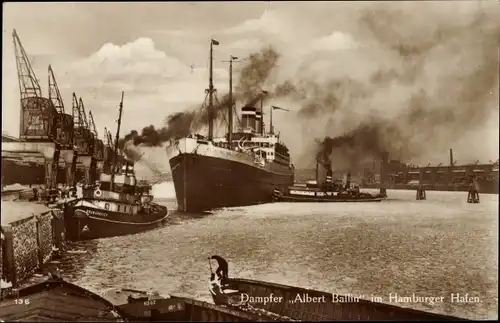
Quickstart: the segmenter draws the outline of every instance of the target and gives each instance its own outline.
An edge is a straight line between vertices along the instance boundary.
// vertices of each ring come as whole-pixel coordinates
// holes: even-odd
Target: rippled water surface
[[[390,200],[373,204],[366,203],[272,204],[222,210],[208,215],[173,214],[167,225],[153,231],[130,236],[104,239],[88,243],[87,248],[91,250],[85,265],[71,276],[73,281],[98,292],[121,287],[156,290],[165,293],[187,296],[209,301],[207,282],[210,271],[206,257],[217,253],[229,260],[230,276],[263,280],[332,292],[382,297],[386,303],[391,292],[404,296],[444,296],[444,303],[433,304],[409,303],[397,305],[474,319],[497,319],[498,293],[498,195],[481,195],[481,204],[467,204],[465,192],[428,192],[426,201],[415,201],[415,191],[389,191]],[[451,303],[450,293],[480,297],[480,303]],[[175,208],[175,202],[164,199],[163,203]]]

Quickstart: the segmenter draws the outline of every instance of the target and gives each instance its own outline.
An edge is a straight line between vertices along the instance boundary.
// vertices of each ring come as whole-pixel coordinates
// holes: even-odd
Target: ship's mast
[[[260,129],[261,135],[264,135],[265,131],[264,130],[264,111],[263,106],[264,96],[265,96],[269,93],[266,91],[262,90],[260,102],[260,104],[261,118],[259,122],[260,122]]]
[[[273,110],[277,110],[290,111],[290,110],[276,106],[271,106],[270,113],[270,134],[274,134],[273,123]]]
[[[233,103],[234,105],[232,94],[233,89],[232,82],[232,72],[233,60],[237,60],[239,58],[231,55],[229,63],[230,63],[229,70],[229,95],[228,116],[228,145],[229,149],[232,149],[232,144],[233,122]]]
[[[123,106],[124,91],[122,91],[121,102],[120,100],[119,111],[119,117],[117,123],[117,130],[116,134],[114,151],[112,168],[111,177],[111,188],[109,189],[113,190],[114,188],[114,179],[117,166],[116,167],[118,160],[118,149],[119,135],[120,131],[122,114]]]
[[[213,123],[214,119],[213,114],[214,116],[213,105],[213,94],[215,90],[213,84],[213,45],[219,45],[219,42],[217,40],[211,39],[210,45],[209,66],[209,87],[207,91],[209,96],[208,113],[209,128],[208,131],[208,140],[212,141],[213,139]]]
[[[316,161],[315,176],[316,180],[316,184],[319,185],[319,161],[317,156]]]
[[[273,110],[278,107],[272,106],[271,105],[270,114],[270,129],[269,133],[272,134],[274,134],[273,127]]]

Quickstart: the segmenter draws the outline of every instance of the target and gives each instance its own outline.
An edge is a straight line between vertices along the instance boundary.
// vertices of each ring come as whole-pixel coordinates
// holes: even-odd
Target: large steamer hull
[[[480,193],[491,194],[499,194],[499,181],[497,180],[488,181],[486,180],[481,180],[477,181],[478,190]]]
[[[104,210],[97,210],[94,208],[86,206],[76,206],[72,209],[65,209],[65,223],[67,238],[72,241],[90,240],[118,236],[133,234],[153,229],[162,225],[168,216],[168,211],[165,206],[155,205],[157,211],[150,213],[129,214]]]
[[[276,189],[283,191],[293,182],[293,174],[274,174],[246,164],[220,158],[188,154],[182,154],[171,159],[170,163],[178,204],[179,210],[189,212],[197,212],[226,207],[244,206],[272,202],[273,192]]]
[[[240,153],[205,144],[193,146],[194,139],[183,139],[181,145],[177,145],[177,151],[167,150],[178,203],[178,210],[188,212],[199,212],[226,207],[245,206],[271,202],[273,198],[273,191],[277,189],[284,193],[294,180],[293,169],[283,165],[269,164],[263,167],[256,164],[246,156]]]

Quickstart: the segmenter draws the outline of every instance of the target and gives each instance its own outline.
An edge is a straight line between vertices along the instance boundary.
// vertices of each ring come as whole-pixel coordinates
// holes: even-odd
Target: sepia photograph
[[[87,321],[120,322],[423,321],[498,320],[499,121],[500,99],[500,6],[497,1],[473,0],[465,1],[275,1],[111,2],[4,2],[2,49],[2,186],[0,248],[0,322]]]

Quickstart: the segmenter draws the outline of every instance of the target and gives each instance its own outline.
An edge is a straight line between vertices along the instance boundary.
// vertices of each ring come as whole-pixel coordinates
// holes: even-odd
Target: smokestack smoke
[[[369,156],[378,159],[382,150],[399,155],[405,160],[415,159],[436,151],[446,151],[450,143],[468,135],[468,131],[477,130],[490,118],[495,106],[493,93],[498,93],[498,40],[500,36],[500,27],[496,15],[486,9],[467,15],[462,12],[447,17],[443,14],[432,14],[432,19],[421,21],[422,13],[405,10],[405,6],[421,9],[420,5],[404,3],[394,10],[381,5],[362,11],[357,22],[359,38],[363,45],[332,53],[329,63],[335,64],[336,69],[331,71],[334,76],[320,82],[306,75],[285,82],[276,88],[275,95],[285,96],[299,102],[298,116],[303,120],[312,123],[321,119],[329,118],[318,148],[317,158],[330,160],[335,169],[349,169],[351,165],[360,166]],[[356,64],[364,67],[362,71],[357,70]]]
[[[199,130],[208,123],[208,112],[206,108],[198,108],[172,114],[166,118],[164,127],[157,129],[152,125],[144,127],[140,133],[135,130],[132,131],[119,141],[120,148],[124,147],[125,143],[131,140],[134,145],[159,146],[163,143],[172,140],[179,139]],[[270,76],[272,71],[276,66],[279,56],[277,52],[270,46],[262,48],[259,52],[251,54],[245,61],[239,73],[239,80],[234,90],[233,96],[233,100],[240,103],[245,103],[252,106],[260,100],[262,96],[261,89]],[[228,94],[224,94],[214,103],[215,117],[215,121],[219,121],[226,116],[228,107],[230,104]]]
[[[145,158],[143,158],[145,154],[141,152],[138,147],[134,144],[133,139],[129,139],[128,141],[124,142],[122,147],[121,150],[129,161],[133,164],[140,162],[141,162],[150,170],[155,174],[161,174],[161,171],[152,163]]]
[[[330,163],[334,169],[353,170],[363,167],[365,160],[379,159],[382,150],[408,161],[426,157],[437,151],[446,151],[455,142],[484,125],[498,106],[498,43],[500,32],[496,6],[481,3],[484,8],[468,10],[439,10],[442,3],[417,3],[406,2],[377,4],[357,11],[349,20],[352,34],[338,32],[353,39],[351,48],[323,52],[313,50],[301,57],[293,77],[278,83],[273,88],[268,84],[280,56],[272,47],[264,48],[244,61],[233,96],[235,101],[243,105],[255,105],[260,99],[262,89],[270,91],[265,100],[286,100],[296,113],[296,124],[290,128],[301,125],[308,130],[297,134],[301,138],[321,138],[312,158]],[[208,121],[206,110],[194,109],[168,116],[164,129],[155,129],[152,125],[127,136],[136,144],[155,146],[198,130]],[[225,94],[215,108],[218,121],[225,114],[229,103]],[[290,137],[291,151],[297,153],[312,145]],[[295,161],[296,167],[302,166]]]

